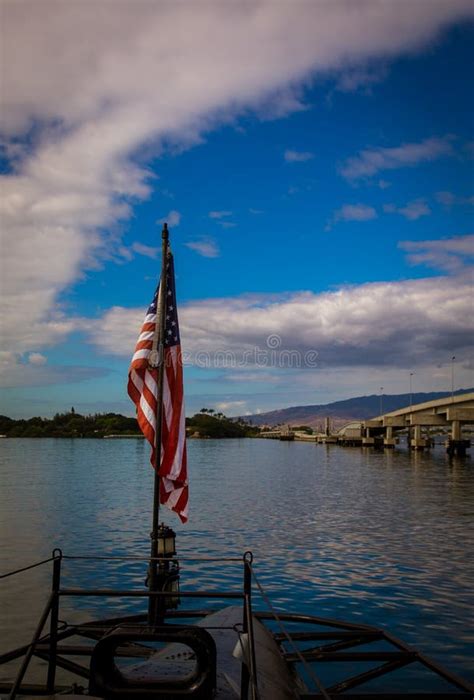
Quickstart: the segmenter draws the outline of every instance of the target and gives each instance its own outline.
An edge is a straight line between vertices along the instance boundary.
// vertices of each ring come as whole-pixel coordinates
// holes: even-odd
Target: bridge
[[[292,431],[289,426],[282,428],[275,428],[260,433],[259,437],[270,439],[293,440],[353,446],[393,448],[398,442],[397,434],[402,431],[408,433],[408,442],[411,449],[422,450],[431,447],[432,441],[429,431],[433,428],[439,428],[447,433],[446,447],[449,454],[464,455],[471,442],[462,436],[463,425],[474,425],[474,391],[449,397],[411,405],[364,421],[352,421],[336,432],[331,432],[328,418],[326,418],[324,433],[309,435],[299,431]]]
[[[361,423],[362,439],[362,444],[366,446],[374,445],[377,439],[383,438],[383,446],[388,447],[394,447],[397,441],[395,434],[401,430],[408,430],[410,448],[420,450],[430,446],[430,439],[426,432],[432,427],[445,428],[449,430],[449,436],[447,442],[447,449],[450,454],[465,454],[466,449],[470,446],[470,441],[462,438],[462,425],[474,425],[474,392],[444,398],[409,406],[376,417]]]

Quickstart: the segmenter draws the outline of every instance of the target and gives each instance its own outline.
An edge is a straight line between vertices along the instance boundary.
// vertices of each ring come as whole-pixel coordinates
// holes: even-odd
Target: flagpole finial
[[[168,226],[166,222],[164,222],[162,232],[162,238],[163,240],[167,240],[169,235]]]

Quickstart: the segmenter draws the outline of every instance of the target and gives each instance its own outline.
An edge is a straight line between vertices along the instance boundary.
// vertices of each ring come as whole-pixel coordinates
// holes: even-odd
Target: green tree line
[[[78,413],[73,408],[67,413],[58,413],[51,419],[36,416],[28,419],[13,419],[6,416],[0,415],[0,435],[13,438],[23,437],[34,438],[46,437],[69,438],[102,438],[109,435],[127,435],[134,436],[141,435],[136,419],[113,413],[82,415]],[[187,435],[206,438],[249,437],[258,434],[259,429],[249,425],[242,419],[235,419],[227,418],[224,414],[215,412],[211,409],[203,409],[191,418],[186,419]]]
[[[236,419],[227,417],[222,413],[217,413],[212,409],[203,408],[200,412],[191,417],[186,419],[187,435],[204,438],[224,438],[253,437],[259,433],[259,428],[250,425],[242,418]]]
[[[58,413],[51,419],[39,417],[15,420],[5,416],[0,416],[0,434],[10,437],[67,437],[100,438],[106,435],[118,434],[127,435],[136,435],[140,434],[136,418],[130,418],[114,413],[88,415],[84,416],[72,410],[67,413]]]

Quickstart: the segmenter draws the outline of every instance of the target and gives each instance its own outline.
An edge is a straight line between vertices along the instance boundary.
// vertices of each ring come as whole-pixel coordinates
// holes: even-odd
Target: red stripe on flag
[[[160,457],[159,472],[161,478],[160,487],[160,502],[177,513],[183,522],[187,521],[189,493],[188,489],[183,396],[183,374],[181,350],[179,344],[179,334],[174,300],[169,311],[174,309],[175,319],[172,335],[176,335],[175,344],[165,348],[164,356],[165,368],[163,380],[164,388],[163,397],[161,443],[158,453]],[[139,427],[152,448],[151,463],[156,469],[158,455],[155,447],[156,429],[158,369],[149,367],[149,361],[153,346],[153,339],[140,339],[141,334],[155,332],[155,323],[148,320],[142,326],[129,370],[128,393],[136,407]],[[150,319],[151,310],[146,316]],[[139,358],[134,356],[140,352]],[[174,291],[174,277],[172,283]]]

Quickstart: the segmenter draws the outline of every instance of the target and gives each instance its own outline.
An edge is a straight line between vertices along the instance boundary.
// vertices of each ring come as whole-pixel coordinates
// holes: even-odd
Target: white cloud
[[[37,2],[4,3],[4,50],[12,67],[3,77],[3,92],[7,96],[2,122],[10,132],[17,133],[27,128],[32,118],[44,120],[59,118],[69,125],[84,121],[104,111],[111,112],[134,101],[137,115],[152,106],[150,118],[160,123],[167,114],[170,131],[178,98],[185,102],[187,118],[204,107],[221,107],[225,97],[229,100],[257,100],[267,83],[268,92],[285,89],[310,70],[347,69],[375,56],[391,56],[423,46],[446,24],[472,15],[472,4],[467,0],[420,0],[402,4],[362,2],[355,13],[347,0],[304,4],[296,13],[292,4],[264,2],[252,7],[245,3],[201,5],[198,13],[194,5],[164,7],[142,2],[138,13],[134,2],[122,2],[111,15],[105,2],[97,8],[86,3],[57,3],[44,0],[39,7]],[[166,101],[162,98],[166,84]]]
[[[81,382],[91,379],[96,379],[109,374],[110,370],[102,367],[92,367],[72,365],[53,366],[47,365],[46,357],[39,353],[31,353],[27,356],[7,351],[0,351],[0,384],[1,388],[48,386],[58,384],[68,384]]]
[[[399,247],[409,253],[408,258],[409,262],[414,265],[418,265],[422,264],[437,269],[445,270],[452,273],[457,272],[467,266],[474,263],[474,235],[467,235],[447,239],[418,241],[403,241],[399,243]],[[473,288],[468,293],[469,304],[472,308]],[[472,315],[472,309],[466,313]]]
[[[2,5],[4,71],[2,77],[1,137],[7,157],[11,158],[12,172],[2,176],[2,289],[3,341],[6,347],[29,352],[59,341],[78,325],[58,307],[62,292],[80,279],[87,269],[99,267],[105,259],[120,260],[130,257],[124,248],[120,253],[121,224],[131,216],[133,205],[150,194],[153,175],[142,165],[146,149],[155,158],[167,148],[176,150],[201,142],[205,132],[251,108],[261,115],[281,115],[303,107],[298,94],[308,77],[386,59],[424,46],[446,26],[474,13],[470,0],[414,0],[409,3],[360,2],[356,13],[348,1],[305,3],[295,13],[293,4],[272,1],[198,4],[116,2],[111,13],[109,3],[65,2],[26,0],[20,3],[6,2]],[[132,162],[135,153],[140,155],[139,166]]]
[[[214,258],[219,256],[219,250],[217,245],[212,239],[206,238],[186,243],[185,245],[196,252],[200,255],[204,257],[210,258]]]
[[[334,212],[333,219],[335,221],[365,221],[377,218],[377,212],[373,207],[362,204],[345,204],[338,210]]]
[[[236,400],[234,401],[225,401],[217,403],[216,406],[217,409],[222,412],[229,411],[234,414],[237,411],[245,411],[247,407],[247,402],[242,400]]]
[[[40,353],[30,353],[28,357],[28,361],[31,365],[40,366],[45,365],[47,362],[47,357]]]
[[[385,367],[400,368],[421,365],[443,361],[447,353],[467,354],[472,348],[473,327],[472,302],[472,284],[468,278],[462,275],[455,277],[439,277],[417,280],[365,284],[318,294],[308,292],[276,297],[252,296],[197,301],[180,306],[179,312],[182,343],[188,361],[199,366],[217,366],[217,352],[224,354],[233,370],[248,373],[254,366],[262,366],[254,348],[262,349],[270,370],[272,361],[271,349],[276,346],[277,358],[281,351],[297,351],[304,360],[309,352],[317,352],[317,367]],[[91,329],[91,340],[100,351],[129,357],[133,348],[142,311],[113,307]],[[277,344],[268,342],[270,336],[279,338]],[[209,357],[210,365],[205,365],[200,360]],[[278,368],[274,371],[282,374],[283,370]]]
[[[220,211],[210,211],[208,215],[210,219],[222,219],[222,218],[231,216],[233,212],[231,211],[222,210]]]
[[[418,143],[405,143],[395,147],[366,149],[359,152],[357,156],[350,158],[340,166],[339,171],[342,176],[350,180],[371,176],[380,171],[418,165],[418,164],[435,160],[443,156],[449,156],[454,154],[451,139],[449,136],[441,138],[430,138]]]
[[[167,223],[169,227],[175,227],[179,225],[181,220],[181,213],[175,210],[171,210],[166,216],[158,220],[158,223],[162,225],[165,223]]]
[[[3,331],[2,340],[9,347],[20,351],[55,343],[74,326],[73,320],[61,313],[56,304],[58,292],[80,277],[87,268],[97,267],[98,261],[112,255],[117,246],[116,221],[130,216],[130,206],[119,200],[126,191],[132,197],[141,198],[149,192],[143,178],[134,167],[121,159],[119,153],[109,151],[104,143],[101,148],[92,143],[87,147],[84,140],[91,127],[83,127],[80,137],[62,138],[54,144],[43,145],[32,158],[24,163],[21,173],[3,176],[1,209],[2,227],[2,250],[1,275]],[[89,148],[95,152],[92,162]],[[18,324],[18,316],[22,317],[22,324]],[[108,233],[99,234],[99,229]]]
[[[286,150],[284,153],[284,158],[286,162],[304,162],[310,160],[314,158],[314,154],[308,151],[304,151]]]
[[[431,210],[425,200],[420,198],[421,199],[414,200],[401,207],[397,207],[393,204],[385,204],[383,207],[385,213],[397,213],[410,220],[416,220],[424,216],[431,215]]]

